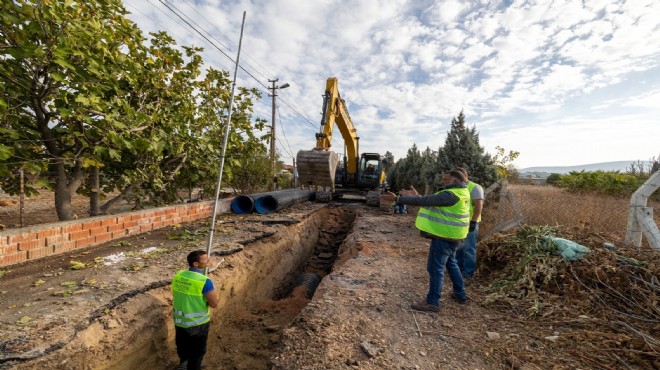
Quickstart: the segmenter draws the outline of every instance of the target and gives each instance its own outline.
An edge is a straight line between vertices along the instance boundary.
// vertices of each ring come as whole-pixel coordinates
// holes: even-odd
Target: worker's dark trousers
[[[195,327],[187,328],[175,327],[177,353],[181,363],[188,361],[187,370],[200,370],[203,357],[206,351],[206,346],[210,324],[209,322]]]

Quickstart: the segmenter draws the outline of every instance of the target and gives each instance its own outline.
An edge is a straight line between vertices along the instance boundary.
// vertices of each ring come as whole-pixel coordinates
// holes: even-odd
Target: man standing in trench
[[[204,275],[204,270],[210,263],[207,253],[201,249],[190,253],[186,258],[190,269],[178,271],[172,282],[173,306],[173,314],[175,326],[175,340],[180,363],[176,370],[200,370],[203,357],[206,352],[206,346],[210,324],[210,309],[218,306],[218,299],[214,291],[214,286],[210,278]]]
[[[469,180],[467,170],[460,167],[453,169],[459,171],[464,175],[467,182],[467,188],[470,194],[470,225],[468,234],[465,241],[464,246],[457,251],[456,256],[457,262],[465,281],[465,285],[470,285],[474,276],[476,270],[477,254],[477,241],[480,221],[484,203],[484,191],[482,186]]]
[[[420,311],[439,312],[440,308],[440,298],[444,280],[444,270],[446,266],[453,285],[452,298],[461,303],[465,303],[467,298],[464,288],[462,276],[455,259],[456,250],[460,248],[468,233],[469,225],[469,194],[464,183],[466,180],[461,172],[453,170],[443,174],[443,188],[435,194],[426,196],[396,196],[392,193],[387,194],[398,204],[421,206],[414,225],[421,231],[423,237],[431,239],[427,264],[427,270],[429,274],[429,290],[424,301],[411,305],[412,309]]]

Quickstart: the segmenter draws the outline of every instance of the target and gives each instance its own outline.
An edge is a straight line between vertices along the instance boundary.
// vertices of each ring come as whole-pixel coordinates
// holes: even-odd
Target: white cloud
[[[521,152],[520,161],[532,165],[577,164],[593,157],[593,161],[644,158],[657,154],[657,144],[647,137],[634,140],[632,132],[643,129],[660,138],[655,126],[660,113],[660,7],[658,0],[590,1],[557,0],[552,2],[499,4],[482,1],[439,1],[427,6],[419,2],[402,0],[356,1],[323,0],[303,3],[289,0],[207,1],[195,4],[180,0],[171,2],[220,40],[226,52],[235,57],[242,12],[247,11],[242,59],[258,82],[241,71],[238,83],[263,90],[264,99],[255,106],[255,114],[270,120],[270,99],[261,85],[276,77],[292,86],[280,92],[280,98],[296,109],[297,113],[280,103],[281,122],[293,151],[311,147],[320,116],[321,98],[327,77],[338,76],[342,96],[348,103],[365,151],[391,151],[399,159],[414,142],[421,148],[442,146],[451,118],[464,108],[469,124],[477,123],[481,141],[492,152],[496,144]],[[157,2],[126,0],[127,7],[143,30],[167,29],[180,44],[204,46],[206,62],[231,71],[234,65]],[[191,6],[207,19],[202,19]]]

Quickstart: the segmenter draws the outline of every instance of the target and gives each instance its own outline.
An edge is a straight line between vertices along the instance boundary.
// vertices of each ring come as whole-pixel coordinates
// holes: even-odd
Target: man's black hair
[[[459,180],[460,182],[465,183],[466,181],[465,177],[461,171],[454,169],[447,172],[451,177],[452,177]]]
[[[190,252],[187,257],[187,261],[189,265],[189,267],[193,267],[193,263],[196,262],[200,262],[200,257],[207,254],[208,253],[204,250],[195,250],[197,251]]]

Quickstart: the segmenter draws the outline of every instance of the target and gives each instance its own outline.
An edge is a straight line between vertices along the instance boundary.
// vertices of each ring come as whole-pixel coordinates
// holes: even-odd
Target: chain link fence
[[[492,189],[487,194],[480,230],[480,240],[484,240],[498,232],[522,225],[544,225],[570,228],[572,232],[577,234],[584,233],[600,238],[605,242],[621,242],[625,239],[630,203],[630,197],[617,197],[590,193],[584,194],[572,193],[564,189],[550,186],[511,184],[505,184],[497,189]],[[660,223],[660,201],[649,199],[648,206],[654,208],[654,219],[656,224]]]

